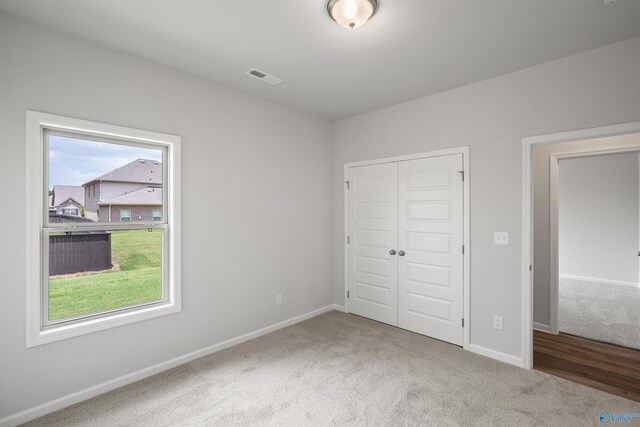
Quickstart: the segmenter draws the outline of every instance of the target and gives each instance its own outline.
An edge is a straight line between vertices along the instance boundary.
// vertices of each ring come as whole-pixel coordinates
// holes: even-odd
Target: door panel
[[[461,171],[463,167],[462,154],[398,162],[398,250],[404,250],[406,255],[398,257],[398,326],[422,334],[459,345],[463,342],[462,318],[463,314],[463,187]]]
[[[390,255],[390,249],[397,249],[397,163],[384,164],[349,168],[350,187],[349,192],[349,232],[350,236],[349,255],[348,289],[350,294],[348,307],[350,312],[393,325],[397,325],[397,300],[398,296],[397,281],[397,255]]]

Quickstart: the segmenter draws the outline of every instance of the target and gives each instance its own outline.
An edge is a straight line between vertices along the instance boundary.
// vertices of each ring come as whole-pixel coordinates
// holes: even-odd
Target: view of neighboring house
[[[87,217],[99,222],[123,222],[146,221],[158,221],[162,219],[162,203],[163,199],[162,186],[162,163],[156,160],[138,159],[115,169],[84,184],[85,213]]]
[[[61,215],[78,217],[82,216],[82,212],[85,202],[85,190],[80,186],[54,185],[51,196],[50,195],[49,211]]]

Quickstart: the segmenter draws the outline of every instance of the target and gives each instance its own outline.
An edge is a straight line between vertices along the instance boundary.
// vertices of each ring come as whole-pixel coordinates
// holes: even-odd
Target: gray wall
[[[585,153],[599,150],[634,147],[640,146],[640,134],[635,134],[580,141],[535,146],[533,152],[534,213],[533,211],[534,231],[534,298],[533,317],[534,321],[542,325],[548,326],[550,313],[549,258],[549,158],[552,153],[556,155]]]
[[[235,91],[192,76],[52,32],[0,14],[0,194],[15,207],[25,205],[25,110],[29,109],[183,136],[182,216],[183,309],[181,313],[27,349],[25,345],[25,215],[15,215],[15,210],[0,209],[0,235],[4,243],[0,247],[0,419],[22,410],[333,303],[334,289],[332,270],[332,126],[326,120]],[[275,307],[275,294],[283,293],[284,305]]]
[[[470,145],[471,227],[471,343],[514,356],[521,356],[522,334],[521,328],[522,312],[521,246],[522,208],[522,137],[640,120],[640,37],[530,68],[482,82],[336,122],[334,142],[335,298],[338,303],[344,303],[343,200],[343,163],[464,145]],[[493,246],[493,231],[507,231],[511,233],[511,246]],[[492,328],[493,313],[504,316],[504,329],[500,331]]]
[[[560,160],[559,205],[559,273],[563,274],[618,281],[638,283],[639,267],[638,255],[639,217],[638,201],[639,197],[638,154],[634,153],[621,154]]]

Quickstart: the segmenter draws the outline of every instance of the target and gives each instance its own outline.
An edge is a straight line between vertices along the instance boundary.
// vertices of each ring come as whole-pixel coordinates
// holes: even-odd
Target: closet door
[[[458,172],[463,170],[462,154],[452,155],[400,162],[398,168],[399,221],[398,252],[399,293],[398,322],[399,327],[458,345],[463,344],[463,251],[463,175]]]
[[[397,282],[397,162],[375,165],[349,168],[349,262],[348,281],[349,301],[348,306],[350,312],[392,325],[397,325],[397,299],[398,295]]]

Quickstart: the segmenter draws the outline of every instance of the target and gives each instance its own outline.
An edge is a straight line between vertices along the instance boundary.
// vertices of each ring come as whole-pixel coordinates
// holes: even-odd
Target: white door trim
[[[550,154],[549,159],[549,260],[549,281],[550,291],[549,298],[550,302],[549,319],[549,333],[556,335],[559,333],[559,234],[559,156]]]
[[[532,211],[533,207],[532,166],[532,154],[533,146],[539,145],[581,140],[636,133],[640,132],[640,121],[628,123],[557,133],[522,138],[522,264],[522,281],[523,285],[522,300],[522,361],[524,368],[531,369],[533,364],[533,290],[532,272],[529,268],[533,266],[533,225],[532,221],[533,215]]]
[[[464,177],[463,188],[464,193],[463,200],[463,239],[465,250],[463,264],[463,307],[464,319],[463,348],[469,351],[470,339],[470,254],[470,196],[469,191],[470,185],[469,146],[457,147],[413,154],[353,162],[344,163],[344,222],[344,289],[345,311],[350,313],[347,293],[349,280],[348,255],[349,248],[347,240],[349,235],[349,194],[346,184],[349,180],[349,168],[353,167],[411,160],[455,154],[463,154],[463,160]]]

